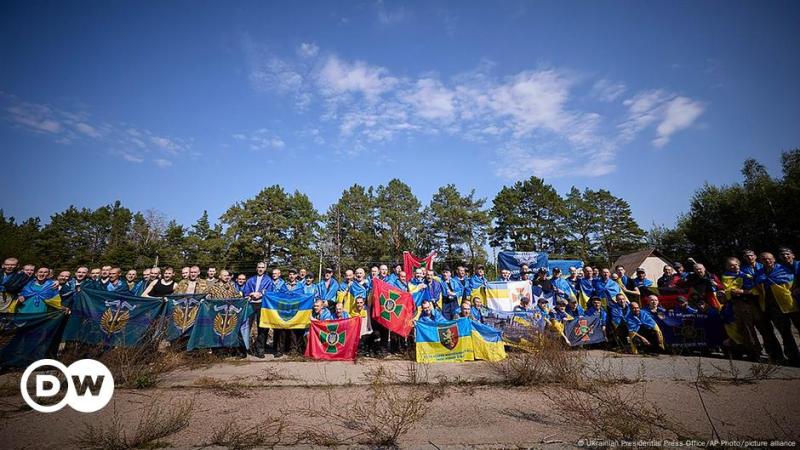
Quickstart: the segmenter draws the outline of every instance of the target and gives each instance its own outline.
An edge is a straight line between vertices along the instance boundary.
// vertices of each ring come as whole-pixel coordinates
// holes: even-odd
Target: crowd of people
[[[791,328],[800,329],[800,286],[793,282],[800,273],[800,265],[789,248],[780,248],[777,260],[772,253],[744,250],[741,258],[728,257],[719,276],[709,272],[704,265],[689,259],[691,270],[687,271],[680,262],[663,266],[663,274],[653,283],[643,268],[637,268],[633,277],[626,274],[625,268],[571,267],[566,275],[558,269],[520,267],[518,275],[503,269],[496,281],[529,281],[532,296],[522,296],[514,311],[539,313],[552,329],[563,334],[564,323],[575,318],[597,316],[609,343],[636,353],[643,347],[650,351],[664,351],[664,338],[655,318],[696,314],[719,317],[726,348],[733,354],[756,360],[766,355],[773,362],[800,365],[800,353]],[[363,317],[360,352],[379,356],[405,350],[410,343],[370,320],[372,280],[379,279],[402,291],[424,292],[414,320],[438,322],[465,316],[483,323],[490,314],[482,290],[490,283],[480,265],[471,274],[465,266],[459,266],[453,271],[445,267],[437,273],[424,267],[416,268],[410,279],[401,265],[375,265],[368,272],[364,269],[346,270],[343,278],[337,281],[332,268],[325,268],[319,281],[312,272],[302,268],[289,269],[285,278],[280,268],[274,268],[268,273],[267,263],[259,262],[251,276],[210,267],[203,278],[199,266],[182,267],[178,276],[172,267],[122,271],[119,267],[103,266],[98,268],[78,267],[74,273],[63,271],[56,273],[47,268],[27,264],[19,268],[19,261],[12,257],[4,260],[0,282],[0,313],[34,313],[57,307],[69,312],[71,297],[86,287],[157,299],[176,294],[194,294],[216,299],[248,298],[253,306],[256,325],[262,297],[268,292],[301,292],[316,297],[311,320],[341,319],[357,313]],[[303,331],[259,328],[251,353],[261,359],[269,349],[277,358],[286,352],[301,352]],[[675,301],[667,310],[659,302],[659,295],[677,294]],[[348,312],[343,305],[341,293],[352,295],[354,306]]]

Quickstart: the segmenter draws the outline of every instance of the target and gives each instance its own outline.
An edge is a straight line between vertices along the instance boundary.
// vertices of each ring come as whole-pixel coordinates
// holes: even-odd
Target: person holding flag
[[[641,310],[638,302],[630,302],[630,309],[625,317],[625,324],[627,328],[631,351],[634,354],[638,354],[637,343],[648,347],[651,351],[658,350],[665,351],[664,338],[657,324],[654,319],[647,310]]]
[[[606,305],[619,295],[625,296],[619,283],[611,278],[611,271],[605,267],[601,272],[600,278],[594,279],[593,282],[593,297],[599,297],[603,302]]]
[[[445,318],[449,320],[455,315],[459,302],[463,296],[464,286],[456,279],[452,277],[451,272],[449,268],[443,268],[442,273],[443,297],[444,303],[442,311]]]
[[[266,275],[266,262],[258,262],[256,270],[256,274],[247,280],[243,292],[243,296],[249,298],[252,307],[254,312],[253,316],[253,320],[258,329],[256,343],[253,350],[254,357],[265,358],[266,345],[269,332],[269,328],[260,326],[260,312],[264,293],[275,291],[275,286],[271,278]]]
[[[583,276],[577,280],[576,287],[576,296],[580,305],[586,309],[590,298],[595,296],[593,275],[592,268],[586,265],[583,269]]]
[[[323,274],[323,279],[317,283],[317,290],[319,298],[327,302],[329,308],[334,306],[337,300],[337,294],[340,289],[339,283],[337,281],[333,276],[334,270],[331,268],[325,268]]]
[[[784,266],[776,263],[775,257],[771,253],[765,252],[759,256],[763,264],[763,269],[756,280],[757,291],[759,296],[759,306],[768,324],[773,324],[780,334],[783,345],[783,354],[791,364],[800,365],[800,354],[791,329],[790,314],[798,312],[798,306],[791,293],[791,289],[794,282],[794,275]]]
[[[49,273],[49,269],[41,266],[36,272],[35,277],[27,283],[21,291],[17,299],[16,309],[16,313],[42,313],[47,311],[48,306],[57,309],[62,309],[61,300],[59,293],[58,285],[53,279],[48,279]]]
[[[466,286],[465,293],[466,296],[472,296],[472,292],[477,289],[484,288],[487,286],[487,281],[485,277],[485,271],[484,266],[480,265],[476,268],[475,274],[471,277],[469,279]]]

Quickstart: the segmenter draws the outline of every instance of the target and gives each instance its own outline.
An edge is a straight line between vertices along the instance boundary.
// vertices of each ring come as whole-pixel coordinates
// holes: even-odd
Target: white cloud
[[[662,90],[653,90],[640,93],[629,99],[625,100],[623,104],[628,107],[629,113],[627,119],[619,126],[623,140],[627,141],[632,140],[638,133],[657,123],[656,132],[656,137],[652,142],[655,147],[662,147],[666,145],[673,134],[692,125],[697,118],[702,114],[705,108],[704,103],[686,97],[668,93]]]
[[[701,103],[685,97],[679,96],[667,103],[663,120],[656,129],[657,137],[653,142],[656,147],[662,147],[668,143],[671,135],[690,126],[703,113],[705,106]]]
[[[138,156],[129,153],[123,152],[121,155],[123,159],[127,161],[136,163],[140,163],[144,161],[144,159]]]
[[[284,148],[286,144],[281,138],[267,129],[263,128],[255,131],[249,134],[241,133],[234,134],[233,138],[238,141],[246,144],[251,150],[265,150],[274,149],[276,150]]]
[[[384,68],[370,65],[360,61],[349,63],[334,56],[330,56],[320,71],[318,81],[323,91],[329,95],[335,95],[345,93],[359,93],[369,100],[374,101],[383,93],[391,89],[398,83],[397,79],[388,75],[388,71]]]
[[[563,176],[569,173],[563,170],[564,166],[570,163],[569,157],[558,155],[548,155],[543,152],[520,148],[521,147],[511,146],[513,147],[501,149],[497,151],[498,161],[495,165],[495,174],[499,177],[511,181],[528,178],[533,175],[542,178],[553,178]]]
[[[111,124],[93,119],[89,113],[82,109],[69,110],[56,107],[52,105],[26,102],[11,94],[0,92],[0,103],[6,119],[13,125],[32,132],[46,135],[56,143],[63,145],[94,143],[103,147],[110,154],[128,162],[141,163],[152,153],[173,156],[187,151],[191,146],[188,140],[159,136],[146,129],[140,129],[125,123]]]
[[[258,84],[255,88],[304,99],[302,111],[319,113],[309,127],[318,131],[314,135],[306,134],[301,139],[327,143],[337,154],[352,155],[375,148],[374,143],[384,143],[403,137],[411,139],[416,136],[440,134],[480,144],[499,147],[520,161],[513,173],[545,172],[556,164],[567,161],[573,173],[589,176],[601,176],[614,171],[617,151],[647,128],[656,128],[655,146],[665,145],[673,134],[691,125],[704,110],[702,103],[661,90],[639,92],[624,101],[625,113],[621,114],[603,103],[618,103],[628,89],[623,83],[597,79],[557,68],[532,69],[501,77],[495,76],[496,64],[484,60],[476,69],[445,79],[429,72],[419,76],[399,75],[382,66],[359,60],[347,60],[335,55],[320,56],[319,48],[304,53],[302,45],[294,60],[284,60],[267,53],[260,54],[258,62],[252,63],[251,79],[271,79],[270,83]],[[276,148],[266,137],[252,144],[252,133],[245,136],[255,148]],[[536,148],[536,158],[524,157],[521,149]]]
[[[413,105],[420,116],[427,119],[438,119],[449,120],[453,119],[455,112],[455,93],[449,89],[445,88],[438,80],[426,78],[417,81],[414,91],[406,97],[407,101]]]
[[[76,129],[80,132],[90,137],[95,138],[99,138],[101,134],[92,126],[88,124],[80,122],[76,124]]]
[[[495,87],[489,92],[490,106],[499,116],[508,116],[512,121],[516,136],[523,136],[539,128],[543,128],[556,132],[562,131],[572,120],[571,116],[564,110],[569,94],[569,82],[553,70],[525,72],[521,73],[514,77],[508,82]]]
[[[166,159],[160,158],[158,158],[153,160],[154,164],[158,167],[161,168],[167,168],[172,166],[173,165],[171,161]]]
[[[303,42],[300,46],[298,50],[300,55],[307,58],[316,56],[318,54],[319,48],[318,46],[312,43],[307,43]]]
[[[626,86],[621,83],[615,83],[605,79],[600,79],[595,82],[590,93],[593,97],[606,102],[612,102],[618,99],[626,90]]]

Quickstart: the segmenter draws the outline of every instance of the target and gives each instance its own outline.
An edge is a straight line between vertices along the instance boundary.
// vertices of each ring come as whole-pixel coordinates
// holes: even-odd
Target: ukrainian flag
[[[744,278],[741,273],[726,272],[720,277],[723,288],[725,299],[726,302],[730,301],[732,296],[732,291],[735,289],[743,289],[744,283]]]
[[[343,310],[352,316],[356,313],[356,304],[355,297],[349,290],[337,292],[336,301],[343,304]]]
[[[507,358],[502,337],[502,332],[482,323],[473,320],[471,321],[472,329],[471,333],[474,353],[474,358],[489,361],[499,361]]]
[[[474,360],[472,336],[472,326],[469,318],[460,318],[453,321],[445,321],[434,324],[430,324],[417,321],[415,329],[416,333],[416,361],[420,363],[443,362],[460,362]]]
[[[260,311],[259,326],[263,328],[288,329],[303,329],[309,327],[314,300],[314,294],[280,292],[269,292],[264,294]]]
[[[758,280],[759,306],[763,312],[765,308],[766,289],[770,289],[779,307],[784,314],[798,311],[797,305],[792,296],[791,290],[794,280],[794,276],[783,266],[776,264],[774,268],[769,274],[764,273],[759,276]]]

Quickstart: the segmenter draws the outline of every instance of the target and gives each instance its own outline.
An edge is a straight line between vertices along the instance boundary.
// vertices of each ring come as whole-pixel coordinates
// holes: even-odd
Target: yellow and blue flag
[[[502,336],[502,332],[489,326],[473,320],[471,322],[472,328],[471,332],[474,358],[489,361],[500,361],[507,357]]]
[[[416,322],[416,360],[420,363],[443,362],[460,362],[474,360],[471,321],[467,318],[461,318],[451,321],[444,321],[432,324],[420,321]]]
[[[757,279],[759,298],[759,304],[762,311],[765,310],[766,289],[770,289],[774,297],[776,302],[784,314],[791,313],[799,310],[792,296],[791,290],[794,282],[794,275],[783,266],[776,264],[774,268],[770,273],[762,272]]]
[[[259,326],[263,328],[288,329],[303,329],[309,327],[314,300],[314,295],[298,291],[297,293],[281,292],[266,292],[262,298],[262,303],[259,320]]]

